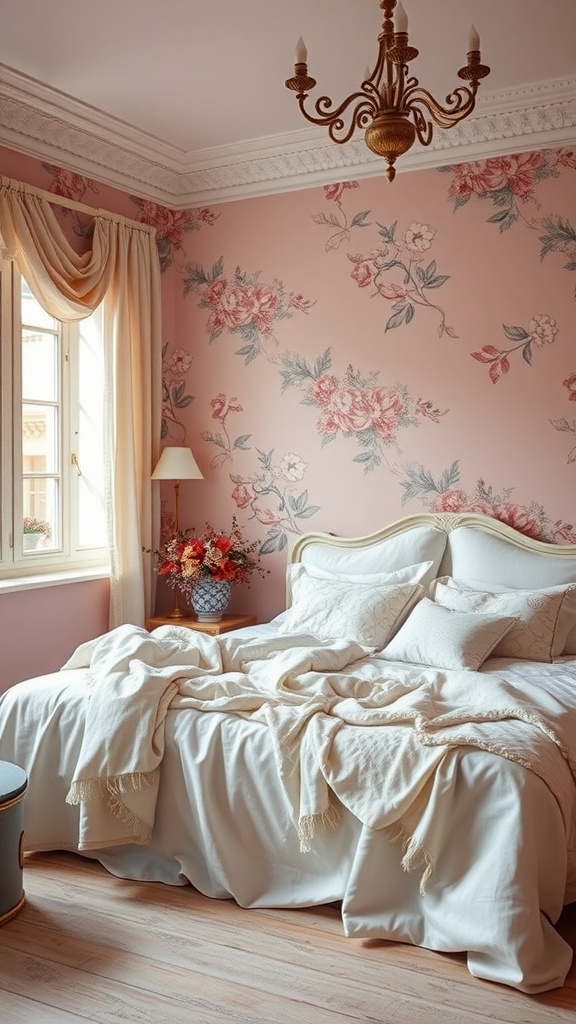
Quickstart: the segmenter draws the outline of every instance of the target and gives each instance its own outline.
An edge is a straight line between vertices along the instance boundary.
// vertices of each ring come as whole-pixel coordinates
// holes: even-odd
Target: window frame
[[[0,587],[40,577],[56,577],[71,573],[76,576],[84,571],[101,575],[109,571],[108,554],[105,546],[81,546],[79,540],[79,468],[73,457],[80,425],[80,322],[61,323],[58,333],[57,400],[60,422],[56,458],[56,474],[59,479],[57,548],[24,553],[21,527],[24,495],[23,458],[22,371],[21,276],[14,261],[0,259]]]

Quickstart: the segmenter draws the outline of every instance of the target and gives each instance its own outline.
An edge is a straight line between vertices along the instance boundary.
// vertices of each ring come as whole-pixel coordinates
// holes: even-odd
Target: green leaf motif
[[[397,328],[407,321],[407,315],[408,305],[402,305],[401,309],[390,317],[386,324],[385,331]],[[413,306],[412,309],[412,316],[413,314]]]
[[[426,282],[427,283],[423,286],[428,289],[436,289],[441,287],[446,281],[450,279],[450,275],[439,275]]]
[[[377,222],[379,229],[379,234],[387,244],[392,244],[395,240],[395,234],[397,226],[397,220],[389,228]]]
[[[522,326],[507,325],[503,324],[503,329],[506,336],[513,341],[520,341],[529,339],[531,337]]]
[[[260,546],[260,554],[265,555],[273,553],[277,551],[281,551],[287,546],[288,540],[285,532],[277,530],[270,530],[267,537]]]
[[[251,434],[244,435],[240,435],[234,442],[233,447],[239,449],[245,450],[249,450],[250,446],[248,444],[249,439],[251,438]]]
[[[366,227],[371,225],[366,223],[366,219],[371,211],[363,211],[355,215],[352,220],[352,226]]]

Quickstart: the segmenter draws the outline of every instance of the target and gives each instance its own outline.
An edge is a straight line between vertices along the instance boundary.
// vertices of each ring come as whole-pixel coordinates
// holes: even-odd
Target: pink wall
[[[166,443],[190,445],[206,479],[181,484],[180,525],[202,529],[206,520],[225,530],[235,512],[247,537],[261,542],[267,578],[236,589],[231,609],[253,611],[263,620],[282,609],[286,547],[299,532],[317,528],[347,535],[366,533],[401,515],[432,509],[480,508],[548,540],[576,542],[574,499],[576,355],[574,347],[576,266],[576,159],[570,150],[552,150],[444,169],[399,174],[392,185],[379,178],[175,213],[0,149],[0,171],[156,225],[163,268],[164,328],[164,427]],[[159,586],[158,612],[169,607],[173,599]],[[166,510],[171,511],[171,487],[166,485]]]
[[[105,631],[108,618],[109,584],[107,579],[101,579],[0,595],[0,694],[15,682],[29,677],[59,670],[78,645]]]

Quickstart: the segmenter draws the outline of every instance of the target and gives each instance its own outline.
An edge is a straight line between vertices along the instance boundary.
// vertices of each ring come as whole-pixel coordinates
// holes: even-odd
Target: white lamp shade
[[[152,480],[172,480],[203,479],[203,475],[198,466],[190,449],[186,447],[171,446],[164,449],[152,474]]]

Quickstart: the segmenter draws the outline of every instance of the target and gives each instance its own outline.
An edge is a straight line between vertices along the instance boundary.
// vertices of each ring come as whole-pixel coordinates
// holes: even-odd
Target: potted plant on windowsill
[[[35,517],[26,516],[23,520],[23,551],[35,550],[41,541],[49,540],[51,536],[51,524],[47,521],[38,519]]]

